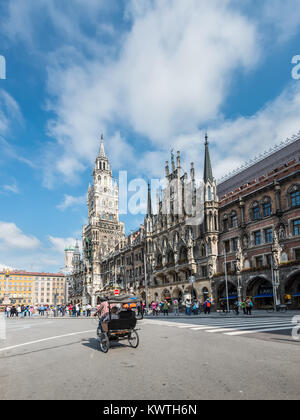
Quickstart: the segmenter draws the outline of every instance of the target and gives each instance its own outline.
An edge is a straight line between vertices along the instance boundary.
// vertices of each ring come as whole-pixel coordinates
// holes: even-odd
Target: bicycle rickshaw
[[[109,321],[101,323],[101,330],[98,325],[97,333],[100,349],[102,352],[107,353],[110,347],[110,342],[117,342],[127,340],[132,348],[137,348],[139,344],[139,337],[136,328],[137,320],[142,319],[143,315],[141,310],[141,317],[137,318],[137,312],[138,306],[141,302],[140,298],[133,296],[129,296],[124,296],[108,298],[109,312]],[[119,310],[117,307],[118,304]]]

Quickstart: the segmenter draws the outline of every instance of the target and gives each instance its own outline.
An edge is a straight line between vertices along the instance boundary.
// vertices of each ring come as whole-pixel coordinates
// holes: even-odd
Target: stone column
[[[278,181],[276,181],[274,182],[275,192],[276,210],[277,213],[281,213],[282,212],[281,207],[281,199],[280,201],[281,193],[281,187]]]
[[[245,204],[241,197],[239,201],[239,205],[241,213],[241,221],[242,227],[245,223]]]

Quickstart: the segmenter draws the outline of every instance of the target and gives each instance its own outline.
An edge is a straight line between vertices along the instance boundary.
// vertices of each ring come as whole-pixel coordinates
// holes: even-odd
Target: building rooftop
[[[271,171],[281,167],[283,165],[300,156],[300,134],[292,139],[288,139],[287,141],[276,147],[271,149],[263,155],[247,164],[245,169],[242,168],[234,173],[229,175],[229,177],[225,177],[225,180],[220,182],[217,187],[217,193],[220,198],[251,182],[255,179],[258,179],[263,176],[267,176]]]
[[[14,270],[16,271],[9,271],[9,275],[11,276],[14,275],[19,276],[17,275],[28,276],[37,276],[41,277],[45,276],[52,277],[62,277],[66,276],[62,273],[42,273],[34,272],[18,271]],[[6,274],[6,271],[4,270],[2,271],[0,271],[0,275],[2,275]]]

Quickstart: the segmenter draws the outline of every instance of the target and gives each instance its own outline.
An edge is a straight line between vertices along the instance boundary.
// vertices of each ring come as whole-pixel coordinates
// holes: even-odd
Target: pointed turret
[[[208,182],[213,183],[214,181],[211,163],[209,149],[208,136],[206,133],[205,140],[205,155],[204,174],[204,180],[205,184]]]
[[[150,183],[148,183],[148,194],[147,211],[147,217],[152,217],[152,207],[151,194],[151,190]]]
[[[171,155],[171,159],[172,173],[174,173],[176,169],[175,164],[175,160],[174,151],[172,148]]]
[[[106,158],[106,156],[104,146],[104,139],[102,134],[101,137],[101,141],[99,153],[99,157]]]

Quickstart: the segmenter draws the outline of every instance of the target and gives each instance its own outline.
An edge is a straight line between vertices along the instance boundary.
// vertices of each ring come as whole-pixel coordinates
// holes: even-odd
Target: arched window
[[[187,249],[184,247],[182,247],[180,251],[179,260],[180,260],[179,263],[182,263],[180,264],[187,262]]]
[[[268,217],[272,215],[272,210],[271,199],[269,197],[265,197],[262,201],[263,217]]]
[[[223,217],[223,227],[224,231],[228,230],[228,217],[226,213]]]
[[[216,213],[214,216],[214,227],[216,231],[218,230],[217,215]]]
[[[98,182],[101,182],[101,176],[98,176]]]
[[[212,199],[211,187],[209,185],[208,190],[208,201],[211,201]]]
[[[251,207],[251,219],[254,221],[260,220],[261,219],[261,215],[259,203],[258,202],[254,202]]]
[[[232,211],[230,218],[230,224],[232,228],[238,227],[238,218],[237,213],[236,211]]]

